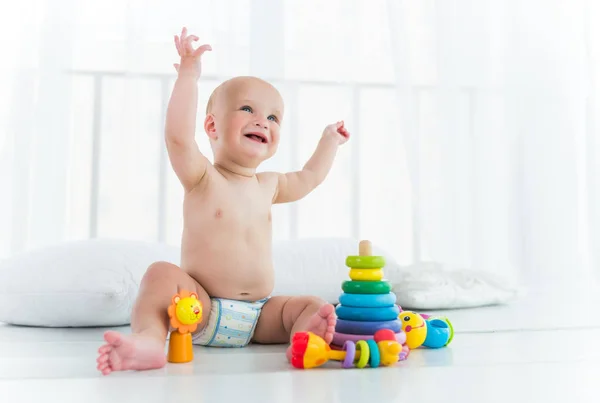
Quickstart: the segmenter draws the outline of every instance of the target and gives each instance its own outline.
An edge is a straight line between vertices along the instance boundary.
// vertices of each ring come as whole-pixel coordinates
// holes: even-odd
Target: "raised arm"
[[[344,144],[349,138],[349,134],[342,121],[327,126],[324,131],[321,139],[315,151],[309,160],[304,166],[302,170],[278,175],[278,185],[274,200],[274,203],[283,203],[296,201],[306,196],[324,181],[330,170],[337,152],[339,145]]]
[[[166,146],[171,164],[177,176],[185,189],[189,190],[198,184],[205,174],[209,162],[200,151],[195,139],[196,119],[198,99],[198,91],[197,82],[201,73],[201,57],[204,52],[211,49],[210,45],[203,45],[194,51],[191,41],[197,41],[198,37],[191,35],[187,36],[187,29],[183,28],[181,37],[175,36],[175,44],[181,59],[180,64],[174,64],[178,74],[168,106],[166,115],[165,132]]]

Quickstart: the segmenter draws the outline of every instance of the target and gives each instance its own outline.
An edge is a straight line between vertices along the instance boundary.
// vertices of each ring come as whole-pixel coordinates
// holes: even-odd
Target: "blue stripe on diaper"
[[[247,331],[236,329],[220,327],[217,333],[223,336],[238,337],[247,337],[250,333]]]
[[[215,313],[217,318],[217,321],[214,327],[212,336],[208,342],[209,345],[213,342],[215,338],[218,333],[218,330],[220,326],[221,316],[222,318],[221,311],[221,301],[217,299],[218,300],[213,300],[217,302],[216,307]]]

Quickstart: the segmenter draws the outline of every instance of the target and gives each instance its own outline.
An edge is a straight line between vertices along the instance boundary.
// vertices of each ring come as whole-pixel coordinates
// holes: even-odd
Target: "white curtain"
[[[574,279],[582,283],[598,277],[599,223],[600,160],[598,82],[600,4],[596,1],[530,0],[462,0],[400,1],[388,0],[389,18],[398,97],[398,115],[407,146],[421,258],[443,262],[448,265],[517,274],[529,282],[557,283]]]
[[[107,237],[180,243],[182,191],[166,159],[162,134],[165,107],[175,75],[171,64],[177,61],[172,37],[184,26],[214,47],[205,57],[200,89],[199,122],[210,91],[223,80],[234,75],[253,74],[273,81],[285,97],[287,108],[280,151],[263,169],[296,170],[309,158],[325,125],[344,118],[353,136],[342,149],[327,181],[304,201],[274,208],[275,239],[320,236],[369,238],[389,251],[401,264],[434,260],[451,268],[464,267],[510,275],[537,282],[595,278],[598,274],[600,164],[598,85],[600,5],[591,0],[418,0],[192,0],[173,3],[163,0],[31,0],[12,4],[0,14],[0,43],[3,49],[0,88],[0,258],[31,248],[72,239]],[[208,143],[200,125],[196,136],[202,150],[210,157]]]

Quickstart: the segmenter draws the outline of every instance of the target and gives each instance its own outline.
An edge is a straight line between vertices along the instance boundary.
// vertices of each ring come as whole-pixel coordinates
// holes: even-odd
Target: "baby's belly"
[[[184,233],[182,244],[181,268],[193,277],[207,292],[212,297],[254,301],[269,296],[273,290],[274,278],[271,250],[271,242],[269,237],[255,236],[253,240],[229,238],[220,240],[217,234],[210,236],[188,236]]]

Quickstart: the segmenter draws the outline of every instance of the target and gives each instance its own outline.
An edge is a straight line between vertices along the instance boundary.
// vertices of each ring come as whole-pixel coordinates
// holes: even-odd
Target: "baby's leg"
[[[132,335],[126,335],[113,331],[108,331],[104,334],[105,344],[99,348],[98,368],[105,376],[113,371],[126,370],[143,370],[163,367],[166,363],[165,350],[165,343],[169,328],[169,320],[167,310],[172,298],[179,290],[183,289],[196,292],[204,308],[202,320],[198,327],[197,331],[201,331],[207,322],[211,304],[209,297],[202,287],[190,276],[178,267],[170,263],[164,262],[156,262],[149,267],[141,282],[139,293],[133,308],[131,321]]]
[[[263,344],[281,344],[290,342],[295,332],[310,331],[323,338],[329,344],[332,340],[337,319],[333,306],[316,297],[307,297],[303,296],[289,297],[278,296],[272,298],[264,305],[254,334],[253,342]]]

